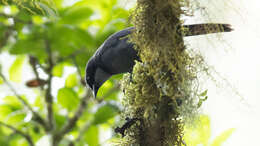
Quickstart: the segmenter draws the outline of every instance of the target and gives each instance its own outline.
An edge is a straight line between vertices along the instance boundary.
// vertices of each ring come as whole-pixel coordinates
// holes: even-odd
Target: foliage
[[[109,35],[128,26],[127,21],[128,15],[128,11],[118,5],[117,0],[107,1],[79,1],[69,5],[64,5],[64,0],[0,0],[0,49],[1,53],[8,53],[9,58],[16,58],[11,65],[3,67],[0,79],[1,88],[8,87],[10,91],[8,96],[4,96],[0,95],[1,99],[0,112],[0,136],[5,138],[0,139],[0,145],[28,145],[41,144],[47,139],[46,134],[51,134],[50,140],[55,137],[57,140],[56,145],[67,145],[72,144],[81,145],[88,144],[91,146],[100,145],[99,134],[100,126],[105,125],[113,126],[116,123],[114,119],[120,110],[119,106],[110,103],[111,100],[118,101],[117,95],[119,91],[118,81],[121,77],[114,78],[107,82],[104,91],[99,93],[98,98],[98,102],[94,100],[85,88],[84,75],[86,62]],[[58,80],[65,80],[62,84],[55,82]],[[65,74],[68,69],[72,71],[69,75]],[[72,122],[72,126],[65,126]],[[9,77],[5,74],[7,69]],[[21,91],[18,87],[24,88]],[[88,125],[85,129],[83,125]],[[54,89],[59,85],[58,89]],[[69,138],[70,134],[73,138]]]
[[[189,146],[195,146],[199,145],[206,146],[221,146],[231,135],[234,131],[236,129],[232,128],[228,129],[221,133],[221,134],[211,141],[210,142],[211,137],[211,133],[210,120],[208,116],[204,115],[200,115],[200,116],[194,123],[194,125],[186,126],[185,128],[185,132],[184,139],[185,143]]]

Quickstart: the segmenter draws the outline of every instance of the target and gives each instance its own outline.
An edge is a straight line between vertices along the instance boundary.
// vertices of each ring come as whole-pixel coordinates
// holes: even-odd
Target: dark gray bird
[[[86,67],[86,75],[85,77],[87,85],[91,88],[95,97],[96,97],[98,90],[106,80],[107,80],[113,75],[127,72],[131,72],[136,60],[139,60],[137,53],[133,46],[135,46],[130,42],[128,42],[128,36],[135,27],[130,27],[118,32],[113,34],[99,47],[95,53],[89,60]],[[220,24],[209,23],[205,24],[200,24],[186,25],[182,26],[184,31],[181,33],[185,36],[190,36],[222,32],[228,32],[232,31],[231,25],[227,24]]]

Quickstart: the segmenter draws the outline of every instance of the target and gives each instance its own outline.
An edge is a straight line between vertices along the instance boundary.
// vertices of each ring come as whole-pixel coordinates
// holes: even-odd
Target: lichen
[[[136,62],[132,74],[125,75],[121,85],[125,95],[123,102],[125,109],[123,117],[137,118],[141,119],[136,125],[128,129],[125,139],[128,143],[122,145],[144,145],[155,146],[182,145],[183,130],[183,126],[185,122],[185,118],[190,117],[196,113],[197,109],[195,98],[198,94],[196,81],[199,71],[207,69],[202,56],[196,52],[186,50],[182,35],[179,31],[182,25],[180,17],[186,13],[183,8],[189,4],[186,0],[138,0],[136,8],[132,15],[131,20],[135,27],[135,31],[130,35],[130,41],[134,43],[142,62]],[[181,104],[176,103],[179,100]]]

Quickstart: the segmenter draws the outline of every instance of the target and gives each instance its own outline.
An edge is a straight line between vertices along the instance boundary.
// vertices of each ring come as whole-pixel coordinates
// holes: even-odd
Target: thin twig
[[[51,83],[53,75],[52,74],[52,70],[54,65],[52,57],[52,53],[49,42],[50,41],[46,40],[45,39],[46,51],[48,55],[48,62],[49,66],[47,70],[49,75],[48,79],[47,80],[47,88],[45,97],[45,101],[47,105],[47,117],[49,124],[49,130],[54,131],[55,129],[55,124],[53,110],[52,103],[53,105],[53,96],[51,94],[51,89],[52,83]]]
[[[33,71],[35,75],[37,80],[40,81],[41,80],[39,76],[39,74],[37,70],[37,67],[38,61],[35,57],[31,56],[29,56],[30,63],[33,69]],[[42,91],[44,90],[42,84],[40,87]]]
[[[75,125],[78,120],[82,115],[84,111],[86,108],[88,99],[89,99],[90,96],[91,98],[91,93],[88,89],[87,94],[87,95],[82,98],[80,102],[80,104],[73,117],[69,119],[67,123],[63,126],[61,130],[54,135],[53,142],[53,146],[57,146],[60,141],[64,136],[66,134],[72,130],[72,129]]]
[[[33,110],[31,106],[27,103],[27,101],[22,98],[17,92],[14,88],[7,80],[4,75],[0,72],[0,76],[1,76],[4,82],[10,89],[15,95],[20,102],[30,111],[31,111],[34,117],[35,117],[35,121],[36,121],[40,124],[46,129],[47,129],[47,125],[45,121],[38,113]]]
[[[34,144],[31,137],[27,134],[21,131],[10,125],[4,123],[0,121],[0,125],[4,126],[10,129],[16,133],[19,134],[25,138],[30,146],[34,146]]]

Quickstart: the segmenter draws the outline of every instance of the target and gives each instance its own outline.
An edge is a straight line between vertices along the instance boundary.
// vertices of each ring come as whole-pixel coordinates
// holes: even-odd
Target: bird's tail
[[[201,35],[215,33],[225,32],[229,32],[233,30],[234,29],[232,29],[230,24],[224,24],[210,23],[206,23],[204,24],[197,24],[187,25],[183,25],[181,30],[182,30],[183,37],[184,36],[190,36]]]

